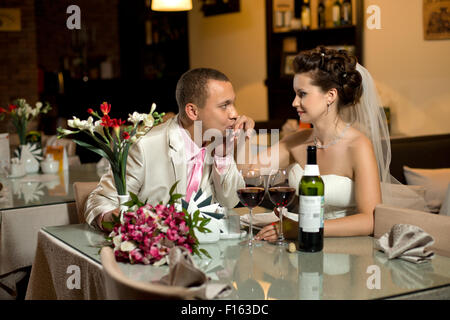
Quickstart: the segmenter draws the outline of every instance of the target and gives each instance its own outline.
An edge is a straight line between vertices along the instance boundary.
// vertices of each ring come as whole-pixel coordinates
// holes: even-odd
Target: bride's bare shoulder
[[[352,129],[349,133],[350,133],[349,138],[349,149],[353,152],[361,153],[362,152],[373,152],[373,146],[371,141],[367,136],[357,129],[353,128]]]

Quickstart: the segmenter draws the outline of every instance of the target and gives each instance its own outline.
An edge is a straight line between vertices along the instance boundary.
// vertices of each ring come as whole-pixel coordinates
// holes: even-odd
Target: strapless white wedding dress
[[[354,181],[347,177],[331,174],[321,176],[325,186],[325,194],[324,198],[325,202],[324,215],[324,219],[334,219],[350,215],[356,213],[356,206],[354,186]],[[298,195],[299,184],[304,172],[303,168],[298,164],[294,164],[291,168],[289,174],[289,185],[296,188],[296,194]]]

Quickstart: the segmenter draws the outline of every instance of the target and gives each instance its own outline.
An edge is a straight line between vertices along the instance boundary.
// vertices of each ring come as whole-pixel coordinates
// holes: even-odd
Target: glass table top
[[[17,178],[12,178],[0,177],[0,181],[4,188],[0,192],[0,210],[14,209],[38,206],[54,204],[65,203],[74,201],[73,187],[73,183],[77,181],[84,182],[99,181],[102,173],[97,173],[95,162],[71,167],[66,171],[53,174],[29,174],[23,177]]]
[[[212,259],[194,257],[195,263],[214,281],[230,284],[234,289],[232,293],[227,299],[354,299],[379,299],[395,297],[444,286],[450,287],[450,258],[437,256],[430,262],[418,265],[398,259],[388,260],[384,254],[374,249],[374,239],[370,237],[347,237],[345,238],[325,238],[323,252],[317,253],[289,252],[284,248],[278,247],[265,242],[261,247],[250,248],[237,245],[240,240],[221,240],[216,244],[200,245],[211,254]],[[44,231],[57,238],[77,250],[96,263],[101,264],[99,250],[105,244],[104,235],[84,224],[53,227],[44,227]],[[168,266],[158,267],[119,263],[121,269],[128,277],[140,281],[149,281],[156,280],[168,273]]]

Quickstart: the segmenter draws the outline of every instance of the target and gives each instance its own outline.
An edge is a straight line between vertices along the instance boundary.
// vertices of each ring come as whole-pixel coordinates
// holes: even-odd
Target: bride
[[[386,120],[373,80],[367,70],[357,63],[357,59],[343,50],[335,50],[321,47],[299,53],[294,61],[295,76],[293,82],[295,97],[292,105],[297,111],[301,121],[313,124],[313,128],[300,131],[285,137],[276,145],[271,148],[268,152],[279,152],[279,167],[290,167],[290,184],[297,189],[306,163],[306,151],[308,145],[315,145],[317,149],[317,158],[321,175],[325,185],[325,197],[324,236],[359,236],[372,234],[374,226],[374,209],[388,194],[382,190],[383,183],[392,182],[389,172],[390,154],[390,143]],[[277,238],[277,225],[268,225],[257,234],[256,238],[272,241]],[[297,238],[298,223],[288,219],[284,219],[291,227],[287,226],[285,234],[288,238]]]

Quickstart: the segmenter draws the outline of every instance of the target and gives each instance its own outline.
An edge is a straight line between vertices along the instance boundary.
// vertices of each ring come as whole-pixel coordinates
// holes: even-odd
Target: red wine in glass
[[[293,199],[295,195],[295,189],[296,188],[280,186],[282,187],[270,187],[268,190],[270,199],[273,204],[278,207],[286,207],[290,204]]]
[[[261,187],[245,187],[247,188],[242,188],[237,190],[237,193],[240,200],[243,205],[249,208],[253,208],[259,205],[262,201],[264,197],[265,191],[265,189]],[[295,189],[294,192],[295,194]]]

